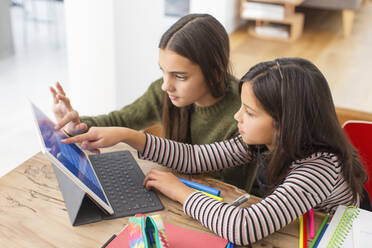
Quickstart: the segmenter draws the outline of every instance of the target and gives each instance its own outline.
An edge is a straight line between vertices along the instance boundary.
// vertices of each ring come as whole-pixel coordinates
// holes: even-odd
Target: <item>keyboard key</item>
[[[93,155],[89,156],[98,177],[112,206],[114,210],[114,215],[118,217],[133,215],[139,213],[143,213],[151,211],[157,211],[163,209],[163,207],[157,195],[152,191],[148,191],[142,184],[145,176],[132,156],[129,151],[119,151],[121,152],[105,153],[98,155]]]

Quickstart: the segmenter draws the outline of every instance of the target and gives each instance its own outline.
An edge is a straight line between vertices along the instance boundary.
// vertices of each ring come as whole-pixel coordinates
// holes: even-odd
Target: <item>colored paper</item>
[[[225,248],[228,242],[224,239],[220,237],[211,235],[188,229],[170,224],[164,222],[165,229],[168,240],[171,247],[181,248],[202,247]],[[129,248],[129,237],[127,227],[106,247],[109,248]]]

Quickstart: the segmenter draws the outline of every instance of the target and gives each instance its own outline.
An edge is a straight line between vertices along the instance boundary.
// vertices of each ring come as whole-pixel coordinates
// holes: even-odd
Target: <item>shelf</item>
[[[246,20],[252,20],[266,22],[273,22],[277,23],[290,24],[295,23],[301,21],[303,22],[304,18],[304,14],[300,13],[296,13],[289,16],[284,17],[284,19],[283,20],[275,19],[257,18],[243,18]]]
[[[297,5],[301,4],[304,0],[249,0],[252,2],[259,2],[266,3],[281,4],[285,5],[286,4]]]
[[[304,18],[304,14],[295,12],[295,6],[303,2],[303,0],[241,0],[241,18],[245,20],[255,21],[255,26],[249,27],[248,31],[251,35],[255,37],[269,40],[292,41],[296,40],[301,36],[303,29]],[[269,24],[271,23],[287,25],[289,30],[288,37],[287,39],[268,36],[259,34],[254,31],[255,27],[264,24]],[[269,7],[268,8],[267,12],[260,12],[262,11],[266,11],[265,7],[255,9],[249,13],[252,17],[248,17],[243,14],[245,10],[243,5],[250,2],[267,4],[270,5],[271,3],[274,7]],[[277,19],[273,18],[263,18],[261,13],[270,17],[274,15],[278,17]],[[275,5],[281,5],[282,7],[276,8]],[[266,13],[273,13],[273,15],[268,14]],[[273,8],[275,12],[271,12]],[[279,12],[276,10],[279,8]]]

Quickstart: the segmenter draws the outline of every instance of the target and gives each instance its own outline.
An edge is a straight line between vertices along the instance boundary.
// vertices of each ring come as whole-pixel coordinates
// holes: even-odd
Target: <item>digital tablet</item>
[[[54,128],[55,124],[38,108],[32,103],[30,103],[35,122],[35,124],[40,141],[42,151],[54,165],[55,165],[73,181],[77,185],[92,199],[109,214],[114,214],[113,208],[110,204],[106,195],[86,153],[75,144],[64,144],[60,141],[68,137],[61,131]]]

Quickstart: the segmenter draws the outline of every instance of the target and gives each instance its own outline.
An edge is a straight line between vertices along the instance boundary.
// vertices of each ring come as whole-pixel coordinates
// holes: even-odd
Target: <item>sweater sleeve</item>
[[[126,106],[119,110],[108,113],[110,114],[95,116],[84,116],[80,117],[80,121],[86,123],[89,128],[93,126],[120,126],[127,127],[138,130],[143,129],[153,124],[160,123],[161,121],[161,113],[162,109],[163,93],[161,89],[162,79],[159,79],[151,84],[147,91],[139,98],[132,103]]]
[[[251,160],[251,154],[247,147],[243,142],[239,136],[229,140],[206,145],[193,145],[181,143],[146,134],[146,143],[143,153],[139,153],[139,158],[150,160],[156,162],[183,173],[187,173],[190,174],[218,170],[225,168],[237,166],[246,163]]]
[[[247,245],[255,242],[284,227],[312,208],[325,201],[334,188],[339,171],[334,164],[320,160],[309,163],[303,164],[292,170],[283,183],[276,188],[273,193],[268,196],[258,203],[252,205],[248,208],[241,208],[232,206],[226,203],[222,203],[199,192],[192,193],[185,202],[183,207],[186,214],[200,221],[203,225],[224,238],[239,245]]]

